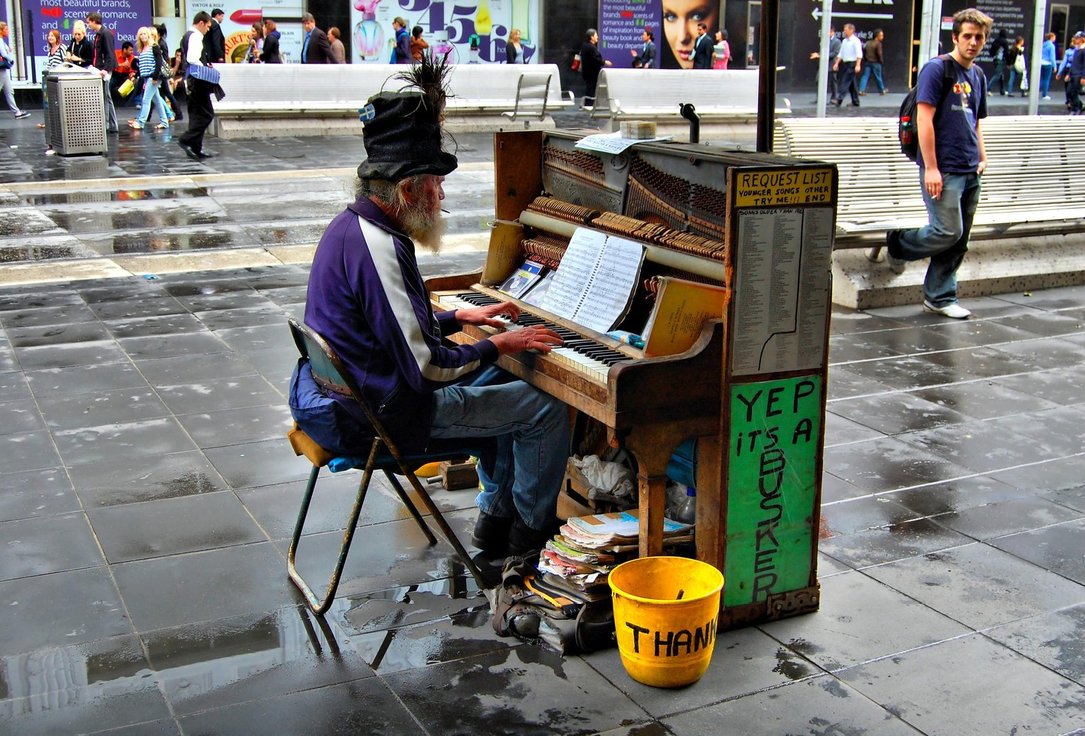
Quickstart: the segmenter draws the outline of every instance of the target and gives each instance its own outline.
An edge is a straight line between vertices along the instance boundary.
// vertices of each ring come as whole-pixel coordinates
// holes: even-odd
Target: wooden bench
[[[1080,168],[1085,158],[1085,127],[1078,119],[1059,116],[1004,116],[987,118],[981,123],[989,162],[970,239],[973,246],[959,274],[963,295],[985,293],[1085,282],[1085,204],[1080,197]],[[774,153],[836,163],[839,174],[839,190],[834,261],[834,302],[859,307],[913,301],[926,267],[926,261],[910,264],[904,275],[895,278],[884,266],[869,262],[867,254],[848,250],[883,246],[888,229],[921,227],[929,222],[921,194],[918,166],[900,153],[895,118],[817,118],[777,120],[774,139]],[[883,294],[848,295],[851,288]]]
[[[749,128],[754,137],[758,110],[759,79],[758,70],[675,70],[605,68],[600,74],[592,117],[609,123],[610,130],[618,130],[623,120],[646,120],[656,122],[658,128],[665,128],[668,133],[688,133],[688,123],[679,114],[680,103],[692,103],[701,119],[702,141],[708,136]],[[789,106],[776,110],[778,115],[791,113]]]
[[[225,98],[215,103],[216,117],[215,134],[225,138],[254,138],[277,135],[359,134],[358,110],[369,97],[383,90],[395,91],[405,84],[393,77],[409,68],[402,65],[373,64],[301,65],[222,64],[218,66]],[[561,98],[557,65],[550,64],[516,65],[492,64],[463,64],[454,66],[449,79],[450,96],[446,106],[446,129],[454,132],[503,129],[517,123],[546,128],[555,127],[549,111],[572,105]],[[539,81],[543,76],[556,81],[543,84],[546,100],[539,100]],[[532,84],[523,85],[520,78],[527,76]],[[529,110],[534,113],[534,122],[527,120]]]

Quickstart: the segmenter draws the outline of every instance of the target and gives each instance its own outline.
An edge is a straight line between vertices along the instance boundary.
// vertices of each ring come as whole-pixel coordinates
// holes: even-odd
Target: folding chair
[[[325,613],[333,601],[371,479],[375,471],[382,471],[431,544],[435,544],[437,540],[395,474],[405,476],[453,549],[482,588],[486,586],[480,572],[432,499],[412,470],[430,462],[464,457],[464,451],[404,455],[400,453],[333,350],[319,334],[291,317],[289,323],[293,338],[302,356],[309,359],[313,375],[317,383],[357,402],[376,432],[366,457],[339,457],[323,448],[300,428],[295,427],[288,435],[296,454],[303,455],[313,464],[288,553],[288,571],[290,579],[304,595],[312,611],[319,615]],[[324,596],[319,598],[298,572],[295,565],[296,552],[320,471],[326,465],[333,473],[356,468],[364,469],[353,508],[342,541],[337,562]]]

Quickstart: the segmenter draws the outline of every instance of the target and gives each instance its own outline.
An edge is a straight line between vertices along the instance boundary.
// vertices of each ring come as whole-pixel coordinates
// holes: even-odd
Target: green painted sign
[[[731,386],[731,412],[725,564],[724,607],[732,607],[763,601],[770,595],[807,588],[812,567],[814,507],[817,487],[816,470],[822,412],[821,376],[803,377]]]

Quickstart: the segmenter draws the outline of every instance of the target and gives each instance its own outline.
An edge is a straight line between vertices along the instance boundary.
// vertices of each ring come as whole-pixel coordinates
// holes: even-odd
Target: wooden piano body
[[[637,459],[641,529],[640,555],[661,553],[667,465],[676,447],[688,438],[697,438],[697,557],[723,570],[726,579],[719,626],[728,627],[816,610],[819,601],[816,575],[830,302],[830,267],[837,183],[836,167],[763,154],[731,151],[699,144],[648,143],[617,153],[578,150],[576,132],[497,133],[495,140],[495,222],[482,276],[430,281],[436,308],[449,308],[449,294],[469,290],[483,298],[510,299],[495,289],[522,264],[526,253],[548,255],[559,270],[561,249],[578,225],[639,241],[648,248],[642,276],[671,275],[726,286],[725,309],[684,354],[650,358],[622,343],[524,304],[536,316],[586,338],[611,360],[593,375],[571,370],[553,356],[502,356],[501,366],[605,424],[612,444],[625,446]],[[638,292],[623,328],[638,333],[652,297]],[[485,338],[486,330],[470,327],[454,339],[469,341]]]

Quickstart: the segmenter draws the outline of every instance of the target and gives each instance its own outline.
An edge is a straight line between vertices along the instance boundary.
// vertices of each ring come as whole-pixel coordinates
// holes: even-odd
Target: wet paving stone
[[[82,510],[65,471],[60,468],[48,468],[37,470],[0,474],[0,522],[35,517],[48,517]]]
[[[0,581],[100,566],[104,564],[85,515],[81,512],[57,516],[30,518],[0,523],[0,545],[7,551],[0,561]]]
[[[1002,647],[979,635],[972,635],[841,672],[839,676],[862,694],[886,705],[887,709],[926,734],[947,736],[965,733],[1064,733],[1081,726],[1081,714],[1085,708],[1085,689],[1032,661]]]
[[[67,466],[103,462],[112,457],[153,457],[195,449],[195,445],[172,416],[133,422],[118,423],[56,431],[52,435]]]
[[[928,401],[909,393],[903,392],[835,401],[831,405],[832,413],[845,417],[879,432],[890,435],[964,422],[968,418],[953,410]]]
[[[1057,404],[1008,388],[992,380],[981,380],[923,389],[911,392],[915,396],[972,418],[987,419],[1046,408],[1054,408]]]
[[[207,493],[227,489],[227,484],[201,452],[191,451],[143,457],[115,457],[80,465],[72,480],[78,495],[85,507],[89,508]]]
[[[251,701],[274,698],[296,692],[373,677],[373,672],[346,640],[346,636],[333,625],[319,621],[303,607],[289,606],[268,612],[249,614],[196,624],[158,630],[142,635],[152,664],[175,713],[186,715]]]
[[[944,514],[952,514],[991,504],[1020,498],[1029,495],[1028,491],[983,475],[978,475],[949,481],[892,492],[878,497],[889,499],[907,508],[920,517],[933,517]]]
[[[1085,364],[1061,370],[1043,370],[1023,375],[996,379],[999,385],[1062,405],[1079,403],[1085,394]]]
[[[1046,666],[1081,685],[1085,685],[1085,639],[1080,635],[1085,628],[1085,604],[1083,604],[986,630],[984,635],[1007,646],[1027,657]]]
[[[742,733],[752,736],[776,736],[783,734],[829,733],[833,732],[874,736],[921,736],[921,732],[901,720],[850,686],[830,676],[823,676],[735,700],[663,719],[668,734],[683,736],[711,733],[722,724],[742,724]]]
[[[197,354],[205,354],[228,351],[230,348],[211,332],[195,332],[197,333],[125,338],[119,338],[118,342],[127,354],[134,359],[141,360]]]
[[[270,406],[282,407],[281,396],[261,375],[253,374],[204,382],[170,386],[160,386],[156,388],[163,401],[176,413],[201,412],[239,408]]]
[[[827,448],[824,454],[824,468],[829,472],[868,492],[896,490],[974,474],[967,469],[931,454],[925,450],[894,438],[883,438]]]
[[[897,561],[865,570],[866,574],[967,626],[977,630],[1025,618],[1085,601],[1085,587],[983,543],[972,543],[957,548]]]
[[[53,395],[48,395],[36,401],[50,429],[68,430],[167,417],[170,412],[154,391],[148,387],[144,388],[105,390],[92,393]]]
[[[233,488],[238,489],[268,485],[307,478],[311,467],[308,461],[295,455],[286,438],[282,438],[220,448],[207,448],[204,454]]]
[[[381,677],[431,733],[454,734],[481,733],[496,722],[509,732],[521,734],[589,734],[644,720],[644,711],[580,659],[562,657],[542,648],[521,646],[481,655],[468,659]],[[547,697],[537,697],[543,691]]]
[[[115,563],[266,541],[266,537],[244,510],[233,492],[224,491],[96,509],[89,512],[90,522],[109,562]]]
[[[1085,547],[1085,520],[1079,519],[1002,537],[990,541],[991,545],[1029,561],[1043,568],[1085,585],[1085,555],[1080,553]]]
[[[0,582],[0,592],[6,604],[0,608],[0,649],[6,656],[92,641],[113,636],[132,633],[132,628],[108,570],[104,566],[23,578]],[[43,611],[49,611],[49,616],[42,616]]]
[[[312,689],[208,711],[181,718],[180,723],[185,732],[219,736],[225,736],[251,731],[259,733],[317,733],[345,736],[352,734],[385,734],[389,736],[425,736],[426,732],[419,727],[408,710],[380,679],[371,677],[342,684]]]
[[[909,433],[900,436],[900,440],[917,448],[926,455],[937,457],[980,473],[988,473],[1060,456],[1059,452],[1050,448],[1047,438],[1041,439],[1017,421],[1006,422],[1001,425],[991,422],[972,422]],[[1009,428],[1014,426],[1018,431],[1014,431]]]
[[[14,697],[7,703],[9,707],[0,713],[0,728],[8,727],[10,733],[35,734],[89,733],[145,721],[149,718],[170,716],[169,710],[135,636],[124,636],[6,658],[6,669],[22,697]]]
[[[87,366],[119,362],[127,357],[114,340],[95,341],[37,346],[17,349],[14,352],[20,366],[25,370]]]
[[[96,316],[80,299],[79,303],[46,307],[31,307],[24,309],[15,309],[7,311],[0,311],[0,325],[9,329],[24,327],[43,326],[52,326],[82,322],[94,321]]]
[[[253,370],[253,365],[237,352],[225,351],[207,354],[183,355],[161,358],[141,359],[135,362],[139,371],[153,386],[179,385],[186,382],[207,381],[230,378],[251,374]]]
[[[191,333],[201,332],[205,330],[205,326],[198,318],[193,315],[187,313],[106,321],[105,325],[113,336],[119,338]]]
[[[21,348],[89,342],[104,341],[110,339],[110,334],[103,324],[95,322],[86,322],[46,327],[40,326],[9,328],[7,331],[11,345],[16,349]]]
[[[46,429],[36,403],[30,399],[14,401],[0,401],[0,435],[23,434]]]
[[[285,436],[292,426],[293,421],[288,407],[276,401],[270,405],[233,408],[197,414],[178,414],[177,418],[199,447],[204,448],[241,444]]]
[[[860,572],[849,572],[822,580],[820,608],[816,615],[799,617],[760,625],[762,630],[825,670],[834,671],[969,633],[970,629],[926,607]],[[896,622],[891,631],[883,631],[884,622],[891,618]],[[838,634],[845,626],[850,636],[843,637]]]
[[[299,602],[285,572],[285,559],[268,543],[256,543],[192,553],[115,564],[110,566],[133,623],[139,631],[173,627],[275,609],[285,603]]]
[[[0,474],[14,473],[23,471],[56,467],[61,464],[49,433],[44,431],[0,435]]]

